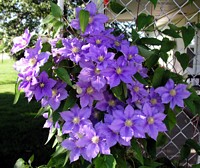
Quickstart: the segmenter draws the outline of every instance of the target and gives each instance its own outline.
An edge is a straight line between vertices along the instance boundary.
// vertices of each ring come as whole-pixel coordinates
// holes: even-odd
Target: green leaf
[[[50,15],[46,15],[48,16],[42,20],[41,25],[47,24],[53,21],[55,18],[52,14],[48,14]]]
[[[147,138],[147,150],[148,154],[152,157],[150,158],[155,158],[156,156],[156,141],[155,140],[151,138]]]
[[[192,139],[187,139],[189,140],[186,140],[185,144],[189,146],[191,149],[195,149],[196,152],[199,156],[200,154],[200,145],[199,145],[197,141],[196,143],[196,141]]]
[[[134,75],[135,79],[136,79],[141,83],[145,85],[148,85],[148,82],[144,79],[146,78],[143,78],[138,72]]]
[[[63,168],[64,168],[68,160],[69,156],[69,151],[67,151],[65,152],[60,154],[54,157],[51,157],[50,161],[48,162],[47,167]]]
[[[122,82],[117,86],[112,88],[111,90],[115,97],[122,101],[126,100],[125,99],[125,97],[124,92],[125,94],[123,86],[123,82]]]
[[[152,81],[152,86],[155,88],[161,85],[163,81],[163,77],[165,74],[165,69],[160,67],[159,67],[154,71],[154,75]]]
[[[56,128],[53,128],[49,130],[49,133],[47,141],[46,140],[45,145],[48,143],[55,134],[56,132]]]
[[[64,68],[60,67],[57,69],[55,69],[55,72],[59,78],[70,86],[72,87],[72,83],[69,75],[67,70]]]
[[[50,112],[48,111],[52,108],[49,106],[45,107],[42,107],[40,108],[35,116],[36,117],[38,117],[42,115],[43,113],[48,112]]]
[[[162,59],[165,63],[167,63],[168,57],[169,57],[167,53],[165,52],[160,52],[159,55],[160,59],[161,57]]]
[[[170,50],[175,48],[176,44],[175,41],[172,41],[167,38],[163,38],[161,46],[161,49],[159,49],[163,52],[167,52],[170,51]]]
[[[169,28],[172,30],[176,31],[180,30],[180,28],[173,24],[168,24]]]
[[[184,27],[181,28],[182,36],[184,43],[185,48],[190,44],[193,39],[195,35],[195,30],[192,26],[188,26],[188,28]]]
[[[184,71],[188,66],[190,60],[189,55],[185,53],[181,54],[179,54],[181,53],[177,51],[175,54],[176,57],[179,62],[180,63],[183,70]]]
[[[18,102],[20,95],[19,85],[21,81],[18,81],[15,85],[15,95],[14,99],[13,104],[16,104]]]
[[[156,51],[154,54],[147,58],[146,62],[145,63],[146,66],[150,69],[151,68],[158,63],[159,57],[159,55]]]
[[[132,34],[131,32],[132,37],[132,41],[135,45],[135,42],[139,39],[139,35],[135,29],[132,29]]]
[[[166,118],[165,118],[164,122],[166,125],[169,131],[171,131],[174,127],[176,123],[176,116],[174,112],[170,109],[168,109]]]
[[[54,22],[53,27],[53,36],[55,37],[59,34],[61,29],[62,29],[64,25],[63,22],[56,20],[58,21]]]
[[[153,45],[161,45],[161,41],[155,38],[149,38],[143,37],[145,38],[141,38],[140,41],[142,44]]]
[[[70,90],[69,95],[66,100],[63,108],[63,111],[68,110],[75,105],[75,104],[77,100],[76,94],[76,90],[72,90],[74,89]]]
[[[14,168],[26,168],[25,161],[21,158],[19,158],[16,162],[14,166]]]
[[[158,147],[160,147],[166,144],[168,139],[166,135],[163,133],[159,133],[157,138],[156,145]]]
[[[181,38],[181,37],[178,32],[177,32],[173,29],[164,29],[166,30],[162,31],[162,33],[171,37],[176,38]]]
[[[135,158],[143,165],[144,165],[144,161],[142,152],[140,147],[139,146],[139,145],[135,139],[133,138],[131,141],[131,146],[133,150]]]
[[[145,48],[141,46],[138,46],[139,54],[145,58],[146,58],[146,59],[150,57],[154,54],[155,54],[155,52]]]
[[[47,42],[43,43],[42,42],[42,47],[41,52],[47,52],[47,51],[51,52],[51,45]]]
[[[115,168],[116,166],[116,162],[115,158],[111,155],[103,155],[105,156],[100,156],[95,158],[94,161],[95,168]]]
[[[61,146],[57,146],[55,151],[52,155],[52,157],[55,157],[61,154],[66,152],[66,149],[64,148],[60,145]]]
[[[117,2],[113,1],[112,0],[109,4],[109,7],[114,13],[119,14],[119,13],[122,14],[128,11],[127,10],[124,6],[123,6]]]
[[[153,2],[154,8],[155,10],[157,3],[158,0],[150,0],[151,2],[152,4]]]
[[[180,157],[181,155],[180,159],[183,160],[189,157],[190,151],[191,150],[189,146],[187,145],[183,145],[180,152]]]
[[[51,13],[54,17],[59,18],[61,18],[63,14],[62,11],[58,5],[52,2],[50,2],[51,6]]]
[[[194,164],[196,165],[192,165],[192,168],[200,168],[200,164]]]
[[[84,10],[80,10],[79,17],[80,22],[80,26],[82,33],[84,33],[89,22],[89,19],[90,15],[88,11]]]
[[[137,20],[136,24],[137,23],[138,32],[139,31],[144,28],[152,24],[154,20],[154,17],[151,15],[146,15],[145,13],[141,13],[138,17]]]
[[[30,166],[34,160],[34,153],[29,159],[28,162]]]

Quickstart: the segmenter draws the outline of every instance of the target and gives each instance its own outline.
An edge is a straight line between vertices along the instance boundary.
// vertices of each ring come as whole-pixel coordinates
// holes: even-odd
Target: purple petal
[[[125,127],[122,127],[120,131],[120,135],[122,138],[123,139],[126,141],[130,141],[132,139],[133,135],[133,129],[129,127],[123,126]]]

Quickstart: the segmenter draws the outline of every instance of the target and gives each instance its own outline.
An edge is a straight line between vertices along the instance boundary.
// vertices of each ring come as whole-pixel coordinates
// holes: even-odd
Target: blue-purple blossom
[[[37,74],[39,71],[41,66],[43,66],[47,61],[50,55],[50,53],[48,52],[41,52],[42,45],[41,40],[42,39],[38,39],[38,40],[34,48],[32,48],[25,50],[25,58],[21,58],[20,60],[16,62],[14,66],[17,71],[23,73],[29,71],[35,71]]]
[[[84,9],[88,11],[90,16],[89,17],[89,22],[86,28],[85,34],[88,34],[94,32],[100,32],[104,30],[105,30],[104,23],[106,23],[108,20],[107,16],[103,14],[97,14],[97,8],[94,2],[90,2],[86,7],[86,8]],[[80,26],[79,15],[81,8],[76,8],[76,19],[72,20],[71,25],[74,28],[78,30],[80,30]]]
[[[86,57],[93,61],[97,64],[97,68],[101,70],[106,68],[113,59],[114,57],[114,53],[109,52],[107,51],[107,47],[103,46],[99,47],[97,47],[93,45],[91,45],[90,48],[89,53],[85,56],[88,56]]]
[[[90,117],[91,113],[91,108],[87,107],[83,108],[80,109],[78,105],[76,105],[68,111],[61,112],[60,114],[63,119],[65,122],[62,128],[62,132],[65,134],[66,133],[74,132],[78,132],[81,126],[86,125],[90,125],[92,124],[90,120],[88,118]]]
[[[77,85],[80,89],[80,91],[79,95],[76,96],[81,99],[80,100],[81,107],[91,106],[93,105],[93,101],[96,100],[102,100],[103,98],[103,94],[101,90],[99,91],[98,91],[92,86],[90,82],[89,83],[81,81],[80,80],[77,84]]]
[[[146,98],[148,94],[145,88],[144,89],[144,85],[137,81],[133,81],[132,83],[127,85],[127,86],[130,91],[132,102],[137,102],[137,101],[141,102],[142,100],[142,103],[145,99],[143,98]]]
[[[44,124],[43,128],[49,128],[50,130],[50,131],[54,128],[60,128],[60,126],[58,122],[58,121],[54,124],[52,116],[50,116],[49,118],[48,113],[44,113],[43,116],[46,120],[45,124]]]
[[[173,80],[171,79],[169,79],[167,83],[166,83],[164,87],[159,87],[154,91],[157,93],[161,96],[162,102],[163,103],[165,104],[170,103],[170,108],[173,109],[176,105],[180,107],[184,107],[184,104],[183,99],[185,99],[189,97],[190,96],[190,92],[186,90],[187,86],[188,85],[183,84],[179,84],[175,85]]]
[[[163,132],[167,131],[167,129],[164,123],[163,124],[163,120],[164,120],[166,116],[163,112],[159,112],[156,108],[151,108],[147,102],[143,107],[142,112],[146,118],[145,125],[144,124],[144,129],[150,137],[154,139],[155,140],[156,140],[159,132]]]
[[[105,86],[107,82],[105,77],[101,74],[101,70],[98,68],[92,63],[88,64],[86,65],[88,66],[83,67],[78,77],[79,79],[80,80],[86,82],[91,82],[91,85],[98,91],[100,91]]]
[[[132,81],[132,76],[136,73],[136,69],[134,67],[127,65],[128,64],[124,61],[123,57],[119,57],[116,61],[112,61],[114,62],[108,67],[104,70],[103,70],[102,74],[107,77],[108,83],[110,85],[110,89],[111,88],[119,85],[122,80],[125,83],[131,83]]]
[[[42,99],[42,105],[45,106],[50,105],[53,109],[54,110],[58,109],[58,108],[60,105],[61,101],[67,98],[68,96],[68,94],[66,88],[67,85],[63,82],[59,81],[58,80],[56,84],[52,89],[52,96],[50,97],[46,97]]]
[[[32,90],[34,94],[37,101],[41,100],[43,96],[51,97],[52,95],[52,89],[56,83],[56,81],[50,78],[48,78],[48,75],[44,70],[39,76],[38,78],[33,78],[32,83],[31,92]]]
[[[31,38],[31,34],[30,34],[28,29],[25,29],[25,31],[23,35],[18,37],[16,37],[13,39],[13,43],[14,43],[12,48],[11,51],[12,53],[16,53],[21,50],[28,46],[29,43]]]
[[[113,110],[116,110],[123,109],[124,104],[120,101],[117,99],[112,95],[107,92],[104,92],[104,99],[101,100],[97,102],[96,106],[94,107],[99,110],[104,111],[111,114]]]
[[[81,53],[82,41],[76,38],[72,38],[74,39],[63,39],[62,42],[64,47],[62,48],[57,49],[56,51],[57,55],[63,56],[61,57],[63,58],[68,58],[72,61],[76,63],[78,63],[80,61],[81,57]]]
[[[121,52],[123,53],[126,60],[132,63],[139,64],[141,64],[144,60],[144,58],[142,56],[138,55],[138,48],[135,46],[130,46],[130,47],[126,45],[122,45],[121,48]]]
[[[149,104],[151,107],[155,107],[159,112],[163,112],[165,107],[163,103],[162,104],[161,96],[157,93],[156,93],[154,88],[151,88],[149,92],[148,98],[149,102]]]
[[[132,106],[130,105],[129,105],[124,109],[126,110],[117,110],[113,111],[113,115],[114,119],[112,123],[109,127],[111,129],[115,132],[119,132],[122,139],[123,139],[128,142],[134,137],[139,138],[144,138],[145,136],[143,128],[145,120],[145,118],[141,113],[139,110],[134,110]]]

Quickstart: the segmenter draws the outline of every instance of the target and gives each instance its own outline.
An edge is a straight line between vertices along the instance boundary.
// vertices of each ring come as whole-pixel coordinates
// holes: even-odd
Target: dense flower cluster
[[[79,38],[62,38],[54,39],[49,42],[51,45],[51,51],[43,52],[42,47],[42,40],[39,38],[34,48],[25,49],[25,57],[15,63],[15,68],[19,73],[19,80],[20,82],[19,89],[23,89],[29,101],[34,97],[44,107],[50,106],[54,112],[58,110],[61,118],[54,124],[50,115],[44,127],[55,127],[61,129],[63,134],[68,134],[67,138],[62,141],[62,146],[70,151],[70,158],[71,162],[78,160],[80,156],[89,161],[96,157],[99,153],[104,154],[110,154],[110,148],[118,143],[119,145],[130,146],[131,138],[145,138],[147,135],[156,140],[159,132],[163,132],[168,130],[163,122],[166,116],[164,113],[165,108],[165,104],[169,104],[172,110],[176,105],[183,108],[183,99],[189,97],[190,93],[186,88],[186,84],[179,84],[175,85],[172,79],[169,79],[165,86],[154,88],[150,86],[146,86],[138,81],[134,76],[137,73],[144,77],[148,77],[147,73],[147,69],[143,66],[144,58],[139,55],[137,47],[130,44],[122,35],[117,37],[113,35],[112,30],[104,28],[104,24],[108,19],[104,14],[97,14],[97,9],[94,3],[90,3],[86,6],[86,10],[90,13],[89,23],[83,35]],[[27,46],[30,40],[30,35],[27,29],[23,36],[14,41],[13,52],[17,52]],[[69,91],[76,89],[76,104],[72,107],[63,111],[59,108],[62,102],[69,97]],[[71,87],[64,82],[55,71],[60,67],[67,69],[73,86]],[[74,29],[80,30],[79,13],[81,9],[78,7],[76,17],[71,24]],[[124,92],[121,99],[116,94],[115,89],[123,88]],[[75,67],[81,70],[77,73],[69,71]],[[45,69],[44,66],[50,62],[51,67]],[[62,41],[62,46],[57,48],[58,41]],[[44,117],[48,118],[46,112]]]

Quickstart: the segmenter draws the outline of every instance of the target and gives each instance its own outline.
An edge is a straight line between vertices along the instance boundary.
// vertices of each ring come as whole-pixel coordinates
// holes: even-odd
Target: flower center
[[[22,45],[26,45],[27,44],[26,40],[23,39],[21,42]]]
[[[97,39],[96,42],[96,44],[101,44],[101,40]]]
[[[81,139],[84,135],[80,133],[77,133],[79,139]]]
[[[122,70],[119,66],[116,70],[117,75],[118,74],[121,74],[122,72]]]
[[[52,97],[55,97],[57,94],[57,89],[52,89]]]
[[[30,81],[31,79],[30,75],[29,77],[28,75],[26,78],[26,81]]]
[[[100,74],[100,70],[97,68],[95,68],[95,74],[99,75]]]
[[[33,66],[35,65],[37,61],[36,58],[31,58],[29,61],[30,65]]]
[[[110,100],[108,103],[110,107],[111,106],[114,107],[115,105],[115,101],[114,100]]]
[[[44,88],[45,84],[44,83],[40,83],[40,87],[43,88]]]
[[[125,126],[130,127],[133,125],[133,122],[129,119],[128,118],[125,122]]]
[[[92,138],[92,142],[96,144],[99,142],[99,136],[93,136]]]
[[[93,21],[93,17],[89,17],[89,22],[87,23],[91,24]]]
[[[102,62],[104,61],[104,57],[103,56],[99,56],[98,59],[101,63]]]
[[[91,86],[87,88],[87,94],[91,94],[95,91],[94,90]]]
[[[135,92],[139,92],[140,88],[137,86],[136,86],[133,88]]]
[[[128,56],[128,60],[131,60],[133,58],[132,54],[129,54]]]
[[[170,95],[173,96],[177,95],[176,94],[176,90],[175,89],[171,89],[170,91]]]
[[[157,103],[157,99],[153,98],[150,100],[150,101],[152,105],[158,104]]]
[[[78,117],[74,117],[72,122],[75,124],[79,124],[80,122],[80,118]]]
[[[154,118],[153,117],[149,117],[148,120],[148,124],[151,124],[149,125],[154,124]]]
[[[115,45],[118,46],[120,46],[120,43],[117,41],[115,41]]]
[[[79,52],[79,48],[77,47],[73,47],[72,50],[73,53],[78,53]]]

